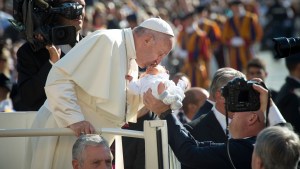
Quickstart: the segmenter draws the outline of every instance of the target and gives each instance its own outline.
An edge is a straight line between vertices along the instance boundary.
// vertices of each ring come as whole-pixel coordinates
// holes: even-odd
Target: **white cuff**
[[[273,126],[280,123],[286,123],[286,121],[283,117],[281,113],[275,104],[274,104],[270,107],[268,117],[270,127],[271,126]]]

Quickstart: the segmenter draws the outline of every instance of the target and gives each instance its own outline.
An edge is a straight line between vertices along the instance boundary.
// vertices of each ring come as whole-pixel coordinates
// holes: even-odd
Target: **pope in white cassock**
[[[129,29],[102,30],[94,32],[83,39],[62,59],[55,63],[49,73],[45,88],[47,96],[47,100],[38,112],[33,124],[32,128],[71,128],[78,137],[81,133],[87,134],[95,132],[95,128],[110,128],[121,127],[126,121],[135,122],[137,113],[139,106],[139,96],[131,95],[126,91],[127,82],[124,76],[129,75],[134,77],[138,77],[138,66],[142,68],[160,63],[164,56],[168,55],[174,44],[174,34],[168,23],[161,19],[157,18],[150,18],[141,23],[137,28]],[[52,136],[48,137],[43,137],[31,138],[29,144],[27,157],[25,168],[40,169],[68,169],[72,168],[72,163],[71,155],[73,143],[78,138],[74,136]],[[102,134],[111,144],[115,136]]]

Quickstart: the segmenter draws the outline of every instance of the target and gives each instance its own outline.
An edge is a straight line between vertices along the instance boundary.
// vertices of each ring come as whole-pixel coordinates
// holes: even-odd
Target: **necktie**
[[[178,118],[181,123],[183,124],[187,122],[185,118],[185,116],[183,112],[181,110],[178,114]]]

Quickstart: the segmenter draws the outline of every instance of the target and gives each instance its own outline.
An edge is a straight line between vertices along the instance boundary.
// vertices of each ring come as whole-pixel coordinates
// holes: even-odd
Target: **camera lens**
[[[57,45],[70,44],[75,44],[76,42],[76,28],[73,26],[57,26],[52,28],[52,35],[51,39],[53,43],[53,44]]]
[[[69,36],[66,34],[69,32],[67,32],[63,29],[58,29],[55,33],[55,35],[54,35],[56,39],[62,40],[63,39]]]
[[[273,40],[275,44],[275,50],[278,56],[275,57],[279,58],[282,58],[287,57],[294,54],[300,53],[300,39],[299,37],[295,38],[277,37],[279,38],[273,38]]]

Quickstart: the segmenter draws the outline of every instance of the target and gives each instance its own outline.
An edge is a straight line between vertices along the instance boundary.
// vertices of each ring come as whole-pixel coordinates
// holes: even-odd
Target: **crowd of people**
[[[285,61],[289,74],[284,85],[279,91],[267,90],[262,86],[253,85],[253,89],[260,94],[260,107],[258,111],[236,112],[227,112],[226,101],[221,89],[236,77],[263,83],[268,76],[267,64],[256,56],[260,50],[272,50],[272,37],[281,36],[289,37],[297,35],[296,21],[300,14],[299,4],[291,0],[270,0],[266,1],[244,0],[208,0],[133,1],[72,0],[83,7],[81,12],[74,20],[61,15],[54,16],[53,24],[74,26],[76,30],[76,43],[59,45],[48,44],[36,49],[32,47],[32,42],[22,34],[13,28],[7,19],[13,19],[11,3],[7,1],[1,1],[0,24],[0,112],[29,111],[38,111],[32,128],[67,127],[74,131],[76,137],[43,137],[31,139],[28,146],[30,155],[26,156],[26,168],[70,168],[71,164],[76,168],[84,168],[96,164],[86,164],[79,153],[100,153],[104,159],[86,159],[96,161],[99,166],[111,168],[113,159],[107,149],[114,141],[113,136],[104,134],[103,138],[93,135],[96,127],[121,127],[125,129],[142,130],[143,120],[165,119],[168,124],[168,134],[170,146],[181,163],[181,168],[252,168],[273,168],[276,164],[291,168],[296,168],[299,158],[300,108],[300,52],[286,57]],[[142,140],[123,137],[124,168],[144,168],[145,162],[144,146]],[[270,136],[276,138],[270,149],[279,146],[287,150],[284,155],[293,156],[293,161],[272,160],[273,151],[266,148]],[[39,41],[43,41],[45,37],[38,33],[32,37]],[[51,3],[69,3],[69,0],[56,0]],[[47,154],[40,155],[39,148],[46,149]],[[280,144],[283,139],[291,147]],[[293,155],[289,154],[292,148],[297,149]],[[72,163],[65,163],[70,159],[73,154]],[[96,148],[94,152],[89,146]],[[134,146],[135,154],[131,152]],[[84,149],[83,144],[88,144]]]

